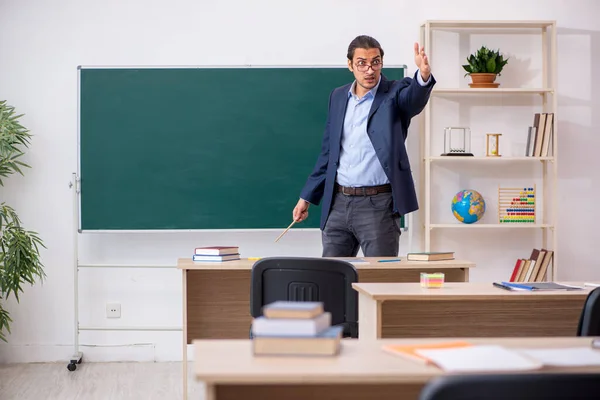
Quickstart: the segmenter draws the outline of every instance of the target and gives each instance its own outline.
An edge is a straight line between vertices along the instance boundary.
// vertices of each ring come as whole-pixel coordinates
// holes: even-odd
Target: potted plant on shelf
[[[3,306],[3,302],[12,294],[17,302],[19,301],[19,294],[23,292],[23,285],[27,283],[33,285],[37,279],[42,280],[45,276],[39,250],[44,245],[36,232],[25,230],[15,210],[10,206],[2,202],[0,208],[0,340],[7,342],[5,334],[10,332],[10,324],[12,320],[8,312]],[[0,101],[0,185],[4,186],[2,179],[16,172],[22,175],[21,167],[30,167],[18,159],[24,154],[22,147],[28,147],[31,134],[19,122],[19,118],[23,115],[15,115],[14,108],[8,105],[6,101]]]
[[[468,64],[462,65],[466,72],[465,76],[470,75],[473,82],[468,85],[472,88],[497,88],[500,84],[495,82],[496,77],[499,76],[503,68],[508,63],[508,58],[506,59],[497,51],[489,49],[483,45],[482,47],[468,57],[467,60]]]

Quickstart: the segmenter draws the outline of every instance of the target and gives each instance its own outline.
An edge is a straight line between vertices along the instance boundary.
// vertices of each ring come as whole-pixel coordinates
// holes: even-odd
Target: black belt
[[[336,182],[335,187],[336,192],[339,192],[345,195],[352,196],[368,196],[375,195],[381,193],[391,192],[392,190],[391,185],[389,184],[375,186],[355,187],[346,187],[339,185]]]

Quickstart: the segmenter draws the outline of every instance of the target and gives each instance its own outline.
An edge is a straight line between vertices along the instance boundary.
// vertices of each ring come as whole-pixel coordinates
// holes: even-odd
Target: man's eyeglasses
[[[381,69],[383,63],[379,60],[375,60],[370,64],[367,63],[363,60],[362,60],[355,64],[358,71],[363,72],[367,71],[369,67],[375,71]]]

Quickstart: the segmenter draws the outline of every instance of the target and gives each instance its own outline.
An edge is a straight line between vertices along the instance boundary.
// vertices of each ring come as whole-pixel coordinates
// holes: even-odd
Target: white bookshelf
[[[557,173],[557,97],[555,93],[557,81],[556,21],[491,21],[431,20],[423,23],[420,28],[420,40],[429,58],[433,74],[437,77],[436,71],[457,68],[456,73],[465,73],[461,66],[467,62],[461,55],[459,63],[449,62],[444,58],[436,59],[436,44],[433,39],[435,30],[444,30],[460,34],[504,35],[522,30],[528,35],[540,35],[541,51],[541,83],[530,87],[509,87],[499,78],[495,81],[503,83],[497,88],[448,87],[439,81],[432,91],[431,98],[422,114],[421,133],[421,178],[419,215],[423,225],[422,237],[423,251],[439,251],[432,235],[454,234],[458,230],[475,230],[486,236],[494,230],[504,232],[515,229],[521,232],[534,232],[541,229],[541,242],[534,247],[554,250],[552,269],[548,271],[547,279],[555,280],[557,271],[556,235]],[[484,102],[489,108],[491,103],[498,107],[517,107],[524,104],[535,107],[535,100],[541,104],[534,112],[545,113],[554,113],[552,143],[552,155],[547,157],[515,156],[488,157],[477,153],[474,157],[441,156],[439,151],[432,151],[432,139],[443,140],[444,133],[432,129],[433,122],[442,117],[435,112],[434,100],[438,98],[459,102]],[[471,224],[433,220],[432,209],[450,200],[446,197],[432,197],[432,187],[440,184],[433,179],[435,168],[442,168],[460,171],[460,177],[474,169],[479,173],[491,166],[507,167],[524,166],[529,172],[535,166],[539,172],[541,185],[536,186],[536,223],[485,223],[479,222]],[[490,257],[502,258],[502,245],[490,250]],[[503,168],[492,169],[495,174],[503,175]],[[506,263],[512,266],[516,260],[507,258]],[[512,66],[510,59],[502,73]],[[505,47],[499,50],[503,53],[510,49]],[[493,213],[498,211],[486,209],[486,213]],[[448,122],[447,126],[453,126],[454,122]],[[522,124],[514,129],[523,129]],[[493,183],[494,175],[488,178]],[[464,81],[470,82],[468,75]],[[448,52],[448,48],[439,49]],[[528,254],[523,254],[523,258],[527,258]]]

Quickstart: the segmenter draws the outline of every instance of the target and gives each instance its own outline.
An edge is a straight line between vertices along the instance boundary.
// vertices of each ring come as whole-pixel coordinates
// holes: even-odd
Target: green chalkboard
[[[130,68],[81,68],[79,72],[79,124],[80,230],[185,230],[208,229],[262,229],[287,227],[292,219],[292,210],[319,154],[330,92],[334,88],[353,81],[353,76],[347,68],[320,67]],[[309,211],[309,218],[294,228],[318,228],[320,208],[312,206]],[[404,67],[388,68],[383,71],[390,80],[404,77]]]

